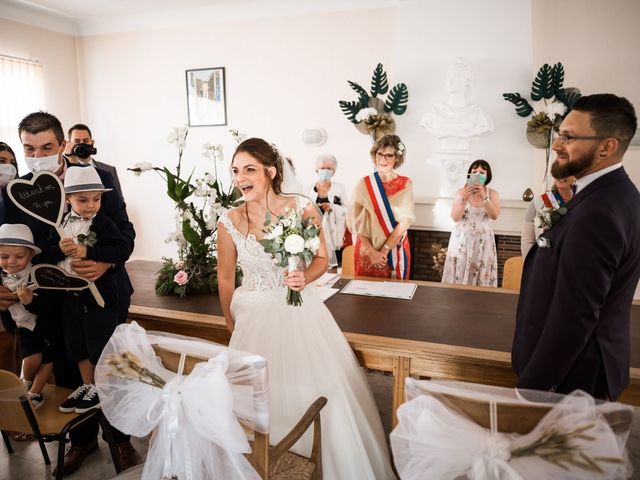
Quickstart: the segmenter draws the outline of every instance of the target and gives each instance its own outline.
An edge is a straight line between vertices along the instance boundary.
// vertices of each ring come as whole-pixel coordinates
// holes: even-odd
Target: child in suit
[[[44,322],[38,322],[32,292],[27,288],[27,284],[32,265],[31,260],[34,255],[38,254],[42,251],[34,245],[32,231],[24,224],[3,224],[0,228],[0,268],[2,268],[1,280],[3,286],[16,293],[19,301],[10,306],[7,311],[2,312],[2,322],[8,332],[16,332],[21,356],[23,360],[22,368],[24,375],[23,382],[27,388],[32,405],[37,409],[44,403],[42,391],[51,375],[53,367],[52,347],[49,335]]]
[[[70,264],[73,259],[87,259],[119,265],[125,262],[129,255],[127,243],[112,220],[100,211],[102,193],[112,190],[104,187],[94,167],[68,167],[64,182],[66,200],[71,208],[62,220],[62,227],[68,236],[60,239],[56,232],[49,241],[43,253],[43,259],[48,263],[56,263],[73,274]],[[119,295],[114,267],[94,282],[105,303],[102,308],[89,290],[65,292],[62,296],[62,323],[65,351],[70,360],[78,363],[83,382],[60,406],[60,411],[82,413],[94,408],[99,408],[100,402],[94,383],[95,366],[103,349],[118,323],[118,301]]]

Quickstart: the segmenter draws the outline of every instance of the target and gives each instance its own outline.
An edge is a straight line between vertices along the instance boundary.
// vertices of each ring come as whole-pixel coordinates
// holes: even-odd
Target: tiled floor
[[[57,451],[57,444],[51,444],[47,446],[53,465],[45,466],[37,442],[12,442],[15,452],[11,457],[0,440],[0,480],[52,480],[51,472],[55,463],[55,458]],[[99,480],[108,479],[114,476],[115,472],[107,444],[101,441],[99,451],[91,455],[77,472],[67,477],[73,480]],[[390,425],[392,377],[381,373],[369,372],[368,379],[377,401],[385,429],[388,435]],[[632,479],[640,479],[640,408],[635,408],[634,422],[628,444],[628,449],[635,472]],[[134,439],[131,440],[143,457],[146,453],[147,439]]]

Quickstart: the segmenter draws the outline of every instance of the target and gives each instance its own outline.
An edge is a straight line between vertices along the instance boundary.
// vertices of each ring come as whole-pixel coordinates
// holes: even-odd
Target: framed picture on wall
[[[225,67],[218,67],[214,68],[209,68],[186,70],[186,79],[188,110],[189,126],[215,126],[227,124],[226,115],[225,72]]]

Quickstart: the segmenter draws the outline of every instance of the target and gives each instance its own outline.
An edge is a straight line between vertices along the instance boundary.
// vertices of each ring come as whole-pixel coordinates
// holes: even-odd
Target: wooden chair
[[[470,388],[466,390],[464,382],[435,382],[444,386],[439,392],[428,385],[429,380],[416,380],[408,378],[406,384],[406,397],[410,400],[424,394],[434,398],[448,408],[458,412],[486,430],[491,430],[491,402],[487,399],[487,395],[495,396],[496,430],[501,433],[525,435],[531,432],[551,409],[553,404],[561,400],[564,395],[545,392],[529,392],[533,395],[527,395],[528,401],[519,400],[513,396],[514,389],[466,384]],[[614,434],[618,435],[618,440],[627,436],[633,422],[633,411],[630,407],[620,404],[610,404],[601,412]],[[399,440],[394,448],[394,455],[401,456],[410,449],[407,441]],[[400,427],[399,439],[406,430]],[[392,431],[391,439],[392,447],[394,443],[394,435]],[[413,419],[405,419],[409,424]],[[401,463],[405,462],[407,458],[402,458]],[[509,391],[508,395],[503,392]]]
[[[49,384],[43,391],[45,402],[37,411],[33,409],[25,387],[18,377],[14,374],[5,370],[0,370],[0,430],[6,447],[9,453],[14,453],[8,434],[9,431],[32,434],[36,437],[46,465],[52,464],[45,446],[45,442],[58,441],[57,465],[62,466],[64,462],[65,445],[69,431],[76,427],[88,419],[95,416],[99,418],[108,441],[116,472],[120,472],[121,468],[117,459],[115,444],[111,436],[111,431],[99,409],[94,409],[82,414],[68,413],[60,413],[58,406],[73,392],[68,389]],[[63,479],[63,468],[57,468],[56,480]]]
[[[346,247],[342,250],[342,275],[353,276],[355,275],[354,256],[354,247],[355,246],[351,245]]]
[[[302,417],[286,436],[276,446],[269,446],[269,435],[252,430],[246,426],[247,433],[253,437],[252,453],[250,460],[262,479],[276,480],[291,479],[311,479],[316,480],[322,478],[321,437],[321,421],[320,412],[327,402],[326,397],[320,397],[311,404]],[[288,451],[308,429],[313,423],[313,443],[311,456],[307,458]],[[154,349],[166,368],[176,373],[180,360],[181,353],[161,346],[154,345]],[[192,355],[187,355],[183,373],[188,374],[196,364],[208,359]]]
[[[520,290],[523,266],[523,256],[515,256],[517,257],[512,257],[506,260],[504,267],[502,283],[502,288],[516,290]]]

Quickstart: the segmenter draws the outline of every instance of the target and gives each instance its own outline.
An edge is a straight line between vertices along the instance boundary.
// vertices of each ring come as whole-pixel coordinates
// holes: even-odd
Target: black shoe
[[[92,409],[100,409],[100,401],[96,387],[91,384],[82,399],[77,402],[75,409],[75,413],[84,413]]]
[[[71,394],[67,398],[59,407],[59,410],[64,413],[71,413],[75,412],[77,405],[87,392],[93,385],[85,384],[78,388]]]
[[[40,408],[44,402],[44,398],[42,394],[40,393],[29,393],[29,397],[34,410]]]

